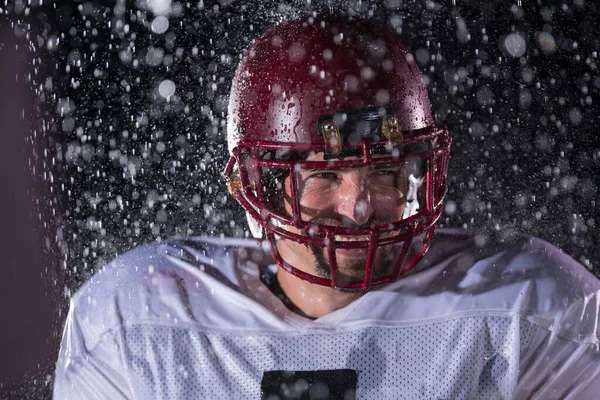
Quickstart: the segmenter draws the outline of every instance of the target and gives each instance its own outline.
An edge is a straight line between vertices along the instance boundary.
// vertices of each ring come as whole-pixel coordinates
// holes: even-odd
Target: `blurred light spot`
[[[526,44],[524,39],[522,35],[518,33],[511,33],[505,37],[502,44],[504,48],[509,55],[513,57],[520,57],[524,55],[526,51]]]
[[[551,150],[554,147],[555,141],[553,137],[547,133],[543,133],[538,135],[535,137],[535,145],[538,150],[543,152],[547,152]]]
[[[516,206],[521,208],[526,206],[528,203],[528,198],[526,194],[522,193],[518,193],[515,195],[514,202],[514,203]]]
[[[49,37],[46,42],[46,48],[51,52],[56,51],[60,42],[60,39],[55,35],[53,35]]]
[[[581,111],[577,108],[572,108],[569,113],[569,117],[570,121],[573,125],[577,125],[580,124],[583,118]]]
[[[528,67],[526,67],[522,69],[521,73],[523,81],[528,84],[532,83],[535,76],[535,75],[534,71],[530,68]]]
[[[132,60],[132,52],[128,49],[124,49],[119,52],[119,57],[122,63],[127,64],[131,62]]]
[[[382,105],[383,106],[388,104],[390,100],[390,96],[389,92],[385,89],[381,89],[377,91],[376,96],[376,101],[378,105]]]
[[[344,89],[349,92],[354,92],[358,91],[358,89],[359,81],[357,77],[353,75],[347,75],[344,79]]]
[[[366,66],[361,69],[361,77],[366,80],[370,80],[374,78],[375,73],[371,67]]]
[[[75,122],[73,118],[71,117],[66,117],[62,122],[62,130],[67,133],[71,132],[74,128]]]
[[[469,133],[474,137],[479,137],[485,134],[486,132],[486,128],[482,123],[478,121],[473,121],[475,122],[472,122],[469,128]]]
[[[470,39],[470,35],[465,21],[463,17],[461,17],[456,11],[453,16],[455,17],[456,23],[456,32],[457,40],[462,43],[467,43]]]
[[[399,9],[401,5],[401,0],[384,0],[384,7],[391,10]]]
[[[481,247],[485,246],[486,245],[488,241],[488,237],[486,235],[482,234],[477,234],[474,239],[475,239],[475,242],[476,246]]]
[[[281,36],[277,35],[275,35],[271,40],[271,45],[274,47],[280,47],[282,43],[282,39]]]
[[[299,43],[295,43],[290,46],[288,53],[289,57],[292,62],[297,62],[303,59],[306,53],[305,48],[301,45]]]
[[[162,63],[164,56],[164,51],[162,48],[158,47],[149,47],[145,57],[145,60],[148,65],[153,67],[158,66]]]
[[[430,56],[429,51],[425,48],[420,48],[415,52],[415,56],[417,61],[421,66],[426,66],[429,62]]]
[[[169,21],[165,16],[161,15],[155,18],[152,22],[151,27],[152,32],[156,34],[162,34],[168,30],[169,26]]]
[[[489,86],[485,85],[484,85],[479,88],[478,89],[476,93],[476,97],[479,104],[483,106],[487,106],[491,104],[494,99],[494,94],[492,90]]]
[[[545,54],[553,54],[556,50],[557,46],[555,40],[551,34],[547,32],[541,32],[543,33],[539,33],[537,37],[538,43]]]
[[[173,95],[175,92],[176,87],[173,81],[169,80],[165,80],[160,83],[160,84],[158,89],[159,93],[162,97],[167,98]]]
[[[446,200],[445,203],[445,213],[449,215],[453,215],[456,211],[457,207],[456,202],[455,202],[452,200]]]
[[[171,9],[171,0],[148,0],[148,4],[153,13],[157,15],[166,15],[170,13]]]
[[[69,98],[60,98],[57,103],[57,112],[61,115],[68,115],[72,113],[74,111],[75,107],[75,103]]]
[[[382,40],[377,39],[370,42],[367,45],[368,50],[371,56],[376,59],[380,59],[384,57],[387,51],[386,46],[384,41]]]
[[[520,91],[519,98],[519,104],[522,108],[526,108],[530,105],[533,98],[532,95],[531,91],[525,88],[524,88]]]

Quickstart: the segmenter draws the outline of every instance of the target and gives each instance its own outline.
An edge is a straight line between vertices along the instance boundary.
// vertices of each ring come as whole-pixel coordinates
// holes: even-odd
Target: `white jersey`
[[[381,289],[368,292],[350,305],[317,319],[307,319],[289,310],[260,280],[259,265],[272,263],[267,250],[253,240],[201,238],[156,243],[134,250],[114,260],[88,281],[72,299],[57,365],[54,392],[55,399],[236,399],[335,398],[343,390],[347,399],[596,399],[600,390],[599,329],[600,281],[582,266],[546,242],[519,234],[506,241],[491,241],[466,231],[440,229],[417,272]],[[282,391],[279,397],[268,395],[273,386]],[[290,384],[289,376],[299,378]]]

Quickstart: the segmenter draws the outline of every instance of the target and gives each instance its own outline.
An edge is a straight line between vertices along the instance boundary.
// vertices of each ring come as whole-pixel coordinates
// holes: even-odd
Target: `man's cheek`
[[[382,215],[394,216],[399,214],[400,208],[402,208],[405,203],[405,197],[399,190],[395,190],[392,192],[386,192],[388,193],[379,192],[375,197],[374,201],[372,201],[374,207],[378,215]]]

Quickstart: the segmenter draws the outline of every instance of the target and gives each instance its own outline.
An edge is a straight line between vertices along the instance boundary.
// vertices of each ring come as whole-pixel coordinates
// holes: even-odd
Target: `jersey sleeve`
[[[534,284],[539,297],[534,303],[538,312],[530,314],[527,319],[536,329],[521,350],[520,375],[516,399],[588,399],[599,398],[600,388],[600,282],[590,271],[554,247],[539,240],[533,246],[534,254],[538,253],[537,261],[546,271],[544,278],[532,281],[530,285]]]
[[[543,334],[535,338],[529,344],[522,357],[520,365],[520,376],[515,398],[520,399],[589,399],[596,398],[600,392],[600,351],[597,343],[576,342],[555,334]]]
[[[86,337],[85,315],[79,315],[79,308],[76,302],[71,301],[70,310],[67,318],[56,368],[53,398],[57,400],[71,399],[75,400],[86,399],[92,400],[99,399],[132,399],[126,379],[127,375],[120,354],[118,336],[118,327],[109,330],[96,342],[91,343]]]

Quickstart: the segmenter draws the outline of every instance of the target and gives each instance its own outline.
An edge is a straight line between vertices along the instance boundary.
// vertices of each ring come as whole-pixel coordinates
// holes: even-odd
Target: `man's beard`
[[[382,247],[378,247],[375,252],[372,268],[372,280],[373,280],[392,273],[392,269],[395,265],[400,253],[399,249],[394,250],[393,248],[402,245],[402,243],[394,245],[389,245]],[[343,266],[337,258],[336,281],[341,282],[356,281],[360,281],[364,280],[368,254],[365,248],[365,257],[356,258],[355,260],[345,262]],[[317,276],[327,279],[331,279],[331,271],[326,248],[314,248],[313,252],[315,257],[314,268]],[[354,292],[354,289],[349,290]]]
[[[391,273],[400,252],[397,246],[402,246],[402,242],[397,244],[384,246],[376,248],[372,268],[372,278],[373,280]],[[369,254],[368,248],[364,248],[365,257],[357,257],[352,260],[346,259],[343,265],[340,265],[339,257],[336,257],[337,261],[336,277],[336,281],[340,282],[359,281],[363,280],[365,276],[365,272]],[[331,279],[331,272],[329,260],[327,254],[327,248],[323,248],[314,246],[310,246],[315,257],[314,268],[317,276],[327,279]],[[311,221],[312,223],[333,226],[348,227],[350,226],[337,219],[327,218],[321,218]],[[365,227],[395,222],[394,220],[377,218],[369,221],[360,227]],[[363,289],[359,289],[338,288],[337,290],[344,292],[353,292],[360,291]],[[369,240],[366,238],[360,241]]]

